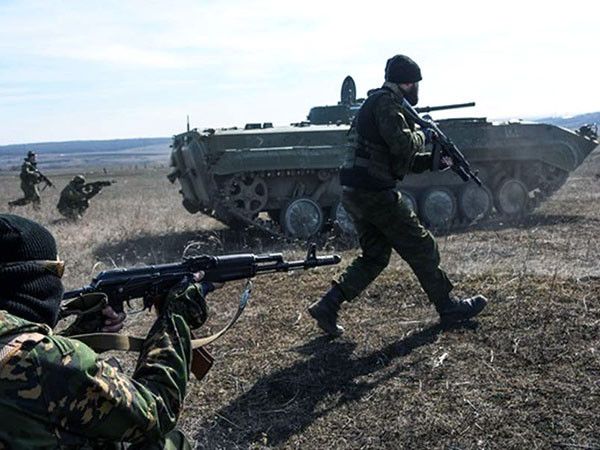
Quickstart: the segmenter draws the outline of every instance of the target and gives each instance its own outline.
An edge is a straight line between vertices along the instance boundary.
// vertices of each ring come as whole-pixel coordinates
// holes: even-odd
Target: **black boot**
[[[335,284],[321,299],[309,306],[308,310],[312,317],[316,320],[319,327],[326,333],[333,337],[340,336],[344,331],[343,327],[337,325],[337,316],[341,303],[344,301],[343,294]]]
[[[451,324],[465,321],[477,315],[484,309],[487,304],[487,299],[481,295],[477,295],[473,297],[464,299],[460,299],[450,296],[445,300],[437,304],[436,307],[440,317],[440,322],[443,324]]]

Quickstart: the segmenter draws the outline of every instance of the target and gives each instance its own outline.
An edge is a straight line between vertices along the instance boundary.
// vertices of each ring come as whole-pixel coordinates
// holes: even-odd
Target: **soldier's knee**
[[[373,268],[373,270],[379,272],[386,268],[389,263],[390,258],[391,254],[391,250],[373,254],[363,254],[362,256],[366,263]]]

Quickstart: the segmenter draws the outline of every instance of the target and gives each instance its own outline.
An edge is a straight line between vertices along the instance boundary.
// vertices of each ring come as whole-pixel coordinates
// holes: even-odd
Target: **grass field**
[[[600,155],[598,149],[570,178],[566,185],[527,220],[516,223],[493,223],[462,232],[438,237],[443,263],[462,294],[483,293],[491,303],[476,321],[451,329],[439,329],[435,313],[406,264],[396,256],[381,277],[357,301],[344,306],[340,318],[348,333],[335,341],[323,337],[308,316],[305,308],[327,289],[329,281],[358,253],[327,239],[323,252],[339,252],[344,259],[340,267],[255,279],[252,302],[234,329],[209,349],[217,359],[214,368],[202,382],[192,381],[180,423],[199,448],[429,448],[600,449],[600,179]],[[42,211],[25,208],[14,211],[48,225],[58,240],[61,257],[67,261],[66,288],[76,288],[89,282],[93,274],[108,267],[176,261],[187,243],[195,240],[206,253],[284,251],[289,258],[303,256],[303,246],[275,241],[253,232],[237,233],[202,215],[191,216],[181,207],[177,187],[169,184],[162,169],[107,175],[118,181],[95,198],[88,213],[78,224],[60,220],[55,206],[59,191],[44,190]],[[243,282],[231,283],[210,297],[211,317],[204,334],[223,326],[235,309]],[[19,195],[16,176],[0,176],[0,209],[6,211],[6,202]],[[133,334],[143,334],[153,317],[144,313],[129,316],[127,330]],[[53,180],[61,188],[71,175],[60,175]],[[125,366],[130,367],[134,355],[128,355]]]

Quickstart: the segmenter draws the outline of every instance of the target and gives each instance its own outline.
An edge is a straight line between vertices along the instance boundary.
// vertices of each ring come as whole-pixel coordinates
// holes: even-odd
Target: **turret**
[[[356,86],[352,76],[347,76],[342,83],[340,99],[337,105],[318,106],[311,108],[307,118],[310,124],[320,125],[325,124],[350,124],[358,110],[364,101],[364,98],[356,99]],[[475,106],[475,102],[435,106],[419,107],[415,108],[418,113],[426,113],[443,110],[471,107]]]

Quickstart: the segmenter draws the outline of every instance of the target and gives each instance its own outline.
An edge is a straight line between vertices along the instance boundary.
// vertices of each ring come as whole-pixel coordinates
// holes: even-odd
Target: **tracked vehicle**
[[[243,128],[207,129],[201,132],[193,129],[173,137],[170,181],[179,180],[184,206],[190,213],[206,213],[232,227],[254,226],[272,234],[304,239],[319,233],[333,223],[341,232],[352,233],[352,225],[340,203],[341,188],[337,174],[347,152],[346,142],[351,120],[363,101],[357,100],[354,81],[348,76],[342,86],[341,101],[336,105],[311,108],[307,121],[274,128],[271,123],[248,124]],[[589,125],[573,131],[547,124],[517,122],[493,123],[483,118],[443,119],[437,122],[442,131],[454,141],[479,174],[483,187],[464,182],[450,172],[409,175],[396,188],[428,227],[449,228],[487,220],[491,216],[515,217],[527,214],[564,184],[570,172],[577,168],[598,144],[597,129]],[[462,104],[418,109],[422,113],[474,104]]]

